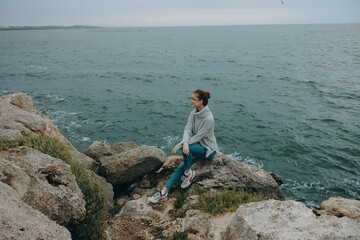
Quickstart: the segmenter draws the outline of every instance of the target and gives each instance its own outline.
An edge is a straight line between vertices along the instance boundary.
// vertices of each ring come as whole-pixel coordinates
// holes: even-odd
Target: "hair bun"
[[[193,93],[197,94],[199,100],[203,100],[203,103],[205,107],[208,103],[208,99],[210,98],[210,94],[209,92],[198,89],[199,90],[194,91]]]
[[[206,98],[209,99],[210,97],[210,92],[206,91],[205,92]]]

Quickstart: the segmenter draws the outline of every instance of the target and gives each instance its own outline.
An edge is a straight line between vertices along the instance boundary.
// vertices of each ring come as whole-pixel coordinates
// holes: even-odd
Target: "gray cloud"
[[[205,25],[250,24],[277,24],[310,23],[355,22],[360,22],[360,0],[283,0],[284,4],[279,0],[184,0],[180,1],[168,0],[95,0],[79,0],[75,1],[65,0],[61,1],[49,0],[0,0],[0,25],[4,26],[43,25],[76,25],[129,26]]]

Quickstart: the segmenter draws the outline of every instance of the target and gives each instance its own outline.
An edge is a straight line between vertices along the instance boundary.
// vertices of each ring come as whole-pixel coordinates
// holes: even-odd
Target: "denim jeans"
[[[214,157],[216,153],[216,150],[207,157],[205,157],[206,153],[206,149],[203,147],[199,145],[189,145],[189,149],[190,151],[189,155],[187,155],[183,153],[183,161],[177,169],[172,175],[168,181],[165,185],[165,186],[169,191],[173,185],[174,184],[180,179],[185,170],[186,169],[190,169],[191,166],[200,159],[210,159]]]

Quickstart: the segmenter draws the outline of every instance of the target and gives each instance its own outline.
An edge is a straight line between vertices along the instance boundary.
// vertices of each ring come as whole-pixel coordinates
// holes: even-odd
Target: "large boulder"
[[[51,120],[37,110],[31,98],[27,95],[23,93],[17,93],[0,97],[0,138],[5,137],[12,139],[30,134],[39,134],[39,135],[55,137],[65,144],[71,147],[70,151],[73,157],[88,168],[96,171],[97,165],[96,161],[77,151],[72,145],[58,130]]]
[[[45,116],[38,111],[36,109],[30,97],[25,94],[21,93],[16,94],[8,95],[0,97],[0,110],[1,114],[0,129],[9,129],[16,130],[23,135],[34,133],[39,134],[46,136],[50,136],[55,137],[67,145],[72,146],[68,140],[59,132],[57,128],[48,117]],[[2,137],[7,135],[3,135]]]
[[[99,161],[102,157],[109,156],[120,153],[125,152],[138,147],[134,142],[123,142],[115,143],[112,145],[107,144],[103,141],[95,141],[85,150],[85,154],[92,158],[97,160]]]
[[[105,180],[106,179],[102,177],[89,170],[89,174],[92,180],[96,182],[102,187],[105,197],[106,202],[107,204],[107,208],[108,212],[112,212],[114,209],[114,195],[113,186]]]
[[[85,168],[86,168],[96,173],[98,172],[99,164],[96,160],[84,154],[79,152],[75,149],[71,149],[73,150],[70,150],[70,153],[73,159],[74,159],[81,164],[85,166]]]
[[[286,198],[280,189],[279,185],[272,175],[264,170],[257,167],[236,161],[220,152],[215,155],[214,159],[208,160],[198,160],[191,168],[196,171],[196,175],[195,182],[205,189],[220,189],[224,188],[235,189],[241,189],[250,190],[254,192],[261,193],[264,197],[273,198],[279,200],[285,200]],[[167,159],[164,165],[161,169],[168,169],[178,165],[173,162],[179,162],[180,155],[176,157],[172,157]]]
[[[312,239],[316,240],[323,239],[360,239],[360,221],[354,220],[347,218],[338,218],[334,216],[322,216],[318,217],[308,208],[302,203],[289,200],[285,201],[269,200],[268,201],[258,202],[241,205],[237,210],[227,230],[222,233],[222,239],[234,240],[239,239],[255,240],[260,239],[278,240],[287,239]]]
[[[213,159],[207,160],[198,160],[191,168],[196,171],[196,177],[194,182],[205,189],[221,189],[225,188],[234,189],[241,189],[250,190],[254,192],[261,193],[264,197],[273,198],[279,200],[285,200],[286,198],[280,189],[279,184],[281,184],[281,177],[274,173],[268,172],[255,166],[250,165],[236,161],[220,152],[218,152]],[[182,156],[168,156],[165,162],[161,168],[155,173],[162,174],[172,174],[182,161]]]
[[[85,200],[83,200],[83,195],[77,184],[75,177],[71,172],[70,166],[59,159],[54,158],[39,151],[28,147],[17,147],[4,151],[0,151],[0,175],[1,181],[6,182],[16,190],[21,200],[35,209],[41,212],[53,220],[60,224],[75,223],[81,221],[84,217],[86,213],[85,204]]]
[[[166,156],[164,152],[160,149],[154,146],[148,146],[144,145],[134,148],[111,155],[105,156],[99,158],[100,165],[100,169],[99,174],[105,178],[109,182],[113,184],[119,184],[132,181],[138,178],[143,177],[146,173],[150,173],[156,171],[165,161]]]
[[[23,93],[18,93],[14,94],[2,96],[1,95],[0,99],[11,104],[21,108],[25,110],[32,111],[37,111],[35,106],[31,98],[27,95]]]
[[[54,137],[70,147],[70,152],[73,158],[90,170],[96,173],[98,172],[98,167],[99,163],[92,158],[84,154],[77,151],[71,144],[58,130],[51,120],[39,112],[35,107],[31,98],[25,94],[21,93],[16,94],[0,96],[0,138],[6,137],[10,139],[14,139],[29,134],[36,134]],[[99,176],[93,173],[90,173],[93,179],[103,186],[108,202],[109,207],[114,205],[112,185],[106,183],[106,180]]]
[[[355,200],[347,199],[340,197],[334,197],[322,202],[320,205],[321,210],[315,212],[318,214],[323,214],[334,215],[338,217],[345,217],[343,216],[350,218],[360,220],[360,202],[359,200]]]
[[[71,240],[71,233],[64,227],[57,224],[46,216],[23,202],[19,197],[15,190],[8,185],[0,181],[0,239],[46,239]]]

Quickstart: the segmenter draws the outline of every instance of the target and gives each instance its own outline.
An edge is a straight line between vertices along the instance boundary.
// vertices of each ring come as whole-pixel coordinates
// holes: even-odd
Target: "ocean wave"
[[[62,126],[65,122],[69,122],[65,120],[74,119],[74,116],[76,116],[80,114],[80,112],[67,112],[62,110],[59,110],[55,111],[49,111],[47,114],[48,117],[55,123],[61,123]],[[75,122],[74,123],[75,125]]]
[[[65,126],[64,129],[65,129],[69,132],[73,132],[75,130],[73,129],[77,129],[81,128],[82,125],[79,124],[73,121],[70,121],[69,125]]]
[[[30,65],[31,70],[32,69],[45,70],[47,70],[49,68],[45,66],[38,66]]]
[[[81,140],[81,141],[86,142],[90,142],[90,138],[86,137],[82,137]]]
[[[259,168],[263,168],[264,165],[263,162],[260,161],[255,159],[248,156],[244,157],[238,152],[235,151],[235,152],[228,155],[227,156],[239,162],[242,162],[251,165],[253,165]]]
[[[164,150],[165,149],[173,148],[175,145],[181,141],[181,138],[178,136],[168,136],[161,138],[161,139],[163,143],[161,144],[160,148]]]
[[[14,91],[4,90],[0,89],[0,95],[6,95],[14,93],[12,92]]]

